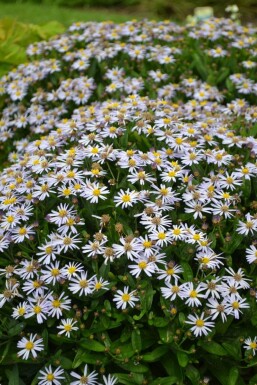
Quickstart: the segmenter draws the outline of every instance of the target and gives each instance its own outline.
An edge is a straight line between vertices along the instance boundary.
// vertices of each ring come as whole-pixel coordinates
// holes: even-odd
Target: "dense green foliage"
[[[49,22],[43,25],[26,24],[10,19],[7,18],[0,20],[0,76],[9,71],[16,66],[27,61],[26,48],[29,44],[42,40],[48,39],[53,36],[64,31],[63,25],[57,22]]]
[[[21,0],[18,3],[17,0],[9,0],[8,4],[16,6],[22,5],[24,7],[29,7],[30,5],[55,6],[67,7],[75,9],[77,8],[86,9],[92,7],[103,7],[110,10],[118,10],[129,13],[134,12],[135,14],[139,11],[142,15],[145,13],[151,12],[160,17],[167,18],[172,18],[178,20],[184,21],[187,16],[194,13],[194,9],[197,7],[209,6],[213,7],[215,16],[221,17],[226,15],[225,8],[230,5],[236,3],[240,10],[243,20],[254,22],[257,15],[256,0],[239,0],[235,2],[228,0],[221,1],[207,0],[183,0],[179,1],[171,0],[91,0]],[[2,3],[6,4],[6,0],[0,0]]]

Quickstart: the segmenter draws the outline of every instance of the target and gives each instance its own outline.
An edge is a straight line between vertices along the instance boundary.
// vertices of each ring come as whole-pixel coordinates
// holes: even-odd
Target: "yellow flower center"
[[[79,284],[81,288],[85,288],[88,287],[88,281],[86,280],[80,280]]]
[[[130,299],[130,295],[128,294],[123,294],[122,297],[122,299],[124,302],[128,302]]]
[[[144,240],[143,245],[145,248],[150,248],[152,246],[152,242],[150,241],[145,241]]]
[[[99,196],[101,193],[100,189],[97,189],[97,188],[93,190],[93,195],[95,196]]]
[[[72,266],[68,268],[68,272],[71,274],[72,274],[76,271],[76,267],[74,266]]]
[[[203,327],[205,322],[203,321],[205,320],[198,319],[195,324],[197,325],[195,326],[202,327]]]
[[[42,310],[42,308],[38,305],[36,305],[33,309],[35,314],[39,314]]]
[[[34,343],[32,341],[28,341],[25,346],[26,349],[28,350],[32,350],[34,347]]]
[[[47,380],[50,381],[54,380],[55,378],[53,373],[48,373],[46,377]]]
[[[164,232],[160,232],[159,234],[158,232],[158,239],[163,240],[166,238],[166,234]]]
[[[61,304],[60,300],[56,299],[52,301],[52,306],[55,308],[60,308]]]
[[[68,324],[64,325],[65,332],[66,331],[71,331],[72,327],[70,324]]]
[[[22,307],[18,309],[18,314],[22,316],[23,315],[25,314],[25,309],[26,308]]]
[[[142,261],[138,263],[139,268],[143,270],[144,269],[147,267],[147,262],[143,261]]]
[[[102,288],[102,283],[98,282],[95,284],[95,289],[98,290]]]
[[[234,301],[232,304],[233,309],[239,309],[240,305],[238,301]]]
[[[51,275],[54,276],[58,276],[60,274],[60,270],[56,268],[53,268],[51,271]]]
[[[68,210],[63,209],[59,210],[59,216],[62,218],[66,216],[67,215],[67,211]]]
[[[191,299],[192,298],[196,298],[197,296],[197,291],[193,290],[192,290],[189,295]]]
[[[27,231],[25,227],[23,227],[19,229],[19,235],[23,235],[27,234]]]
[[[256,348],[257,350],[257,343],[253,341],[254,342],[251,342],[249,346],[250,346],[250,348],[255,350]]]
[[[130,195],[126,194],[122,196],[122,201],[125,202],[130,202],[131,200],[131,199]]]
[[[12,223],[14,221],[14,217],[10,215],[10,217],[9,215],[6,219],[8,223]]]

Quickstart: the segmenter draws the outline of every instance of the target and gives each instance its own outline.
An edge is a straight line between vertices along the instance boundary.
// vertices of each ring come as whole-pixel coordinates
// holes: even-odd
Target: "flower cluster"
[[[123,384],[157,383],[159,376],[179,382],[193,383],[191,370],[197,371],[198,358],[189,361],[189,355],[211,353],[224,356],[234,340],[255,355],[256,339],[252,330],[238,331],[238,323],[245,324],[250,314],[255,327],[257,310],[255,286],[257,214],[256,185],[257,169],[256,108],[253,103],[257,88],[253,72],[256,56],[254,48],[256,29],[243,27],[228,21],[215,19],[193,27],[181,27],[169,22],[130,22],[119,25],[108,23],[76,23],[62,37],[28,47],[28,54],[38,58],[29,64],[22,65],[0,80],[1,92],[5,100],[0,126],[2,142],[12,143],[15,149],[8,156],[8,163],[0,175],[0,229],[1,275],[0,312],[11,319],[11,325],[16,331],[17,363],[26,360],[36,367],[32,374],[40,384],[99,384],[112,385],[118,381]],[[214,70],[205,80],[200,75],[207,71],[200,59],[200,51],[208,62],[217,60],[223,71],[221,79],[213,84]],[[182,73],[186,50],[193,41],[196,50],[194,62],[187,74]],[[169,366],[170,357],[177,361],[179,366],[188,368],[185,374]],[[222,67],[222,60],[231,60],[234,64],[229,73]],[[204,372],[216,376],[206,362]],[[161,358],[161,369],[152,363]],[[82,376],[72,370],[81,367]],[[206,48],[197,52],[198,44]],[[242,73],[233,72],[241,67]],[[206,344],[201,342],[207,336]]]

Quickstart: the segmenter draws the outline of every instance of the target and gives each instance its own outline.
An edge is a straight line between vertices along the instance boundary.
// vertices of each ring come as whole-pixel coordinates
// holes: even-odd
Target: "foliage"
[[[54,35],[63,32],[64,28],[59,22],[50,22],[41,26],[37,25],[20,23],[12,19],[5,18],[5,19],[0,20],[0,74],[1,76],[19,64],[26,62],[26,47],[30,44],[37,41],[48,39]]]
[[[0,341],[1,347],[0,368],[1,382],[11,384],[68,384],[72,383],[141,385],[204,384],[243,385],[256,383],[257,319],[256,287],[257,177],[256,156],[257,152],[256,61],[256,27],[244,27],[225,19],[214,19],[195,26],[182,26],[169,22],[89,23],[76,23],[64,34],[52,40],[31,45],[26,50],[32,62],[20,66],[1,79],[1,133],[3,170],[0,176],[0,286]]]
[[[114,9],[99,9],[91,7],[85,7],[81,9],[63,7],[54,5],[52,2],[48,4],[28,3],[25,4],[19,3],[0,2],[0,15],[11,18],[23,23],[43,24],[53,20],[57,21],[67,27],[79,20],[82,21],[99,21],[112,20],[115,22],[123,22],[128,20],[132,17],[143,18],[148,16],[153,18],[153,13],[143,10],[129,11],[127,14],[121,11]]]

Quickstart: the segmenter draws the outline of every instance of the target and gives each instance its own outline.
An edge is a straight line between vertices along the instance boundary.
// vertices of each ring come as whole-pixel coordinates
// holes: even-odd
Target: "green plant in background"
[[[28,24],[22,23],[12,19],[6,18],[0,20],[0,76],[12,69],[13,67],[18,65],[27,61],[26,52],[26,48],[30,43],[48,39],[53,36],[64,31],[64,27],[61,23],[53,21],[40,26],[38,25]]]

